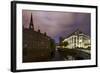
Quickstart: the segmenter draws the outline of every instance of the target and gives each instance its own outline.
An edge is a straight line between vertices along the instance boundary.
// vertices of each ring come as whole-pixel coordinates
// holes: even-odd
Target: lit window
[[[81,38],[79,41],[80,42],[82,42]]]

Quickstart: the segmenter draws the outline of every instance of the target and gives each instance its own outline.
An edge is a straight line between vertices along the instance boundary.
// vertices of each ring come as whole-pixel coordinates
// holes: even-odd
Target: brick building
[[[45,31],[45,33],[41,33],[40,29],[39,28],[37,32],[36,30],[35,32],[34,27],[32,16],[32,15],[31,13],[30,25],[29,23],[29,28],[23,28],[23,62],[35,62],[42,61],[46,61],[51,60],[49,59],[53,56],[55,49],[55,43],[53,39],[52,39],[48,36],[47,35]]]

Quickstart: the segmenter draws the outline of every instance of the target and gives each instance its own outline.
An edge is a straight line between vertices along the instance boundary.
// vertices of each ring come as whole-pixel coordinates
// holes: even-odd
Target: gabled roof
[[[82,32],[80,29],[76,29],[76,30],[67,36],[63,38],[67,38],[73,35],[76,35],[83,34],[89,37],[86,33]]]

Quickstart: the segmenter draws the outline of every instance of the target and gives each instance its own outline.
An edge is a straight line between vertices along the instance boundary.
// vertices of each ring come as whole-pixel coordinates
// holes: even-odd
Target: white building
[[[65,46],[66,45],[61,46],[64,48],[71,48],[69,49],[76,48],[90,48],[91,46],[91,44],[90,37],[85,34],[82,32],[78,30],[74,32],[66,38],[63,38],[65,39],[61,42],[64,43],[69,43]]]

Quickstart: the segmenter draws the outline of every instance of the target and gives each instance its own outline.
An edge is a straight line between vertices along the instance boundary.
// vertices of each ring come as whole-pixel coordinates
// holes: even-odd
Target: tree
[[[66,46],[68,45],[68,42],[63,42],[63,45]]]
[[[60,43],[60,46],[67,46],[68,44],[68,42],[64,42]]]
[[[56,45],[54,40],[52,38],[50,41],[51,48],[54,49],[56,48]]]

